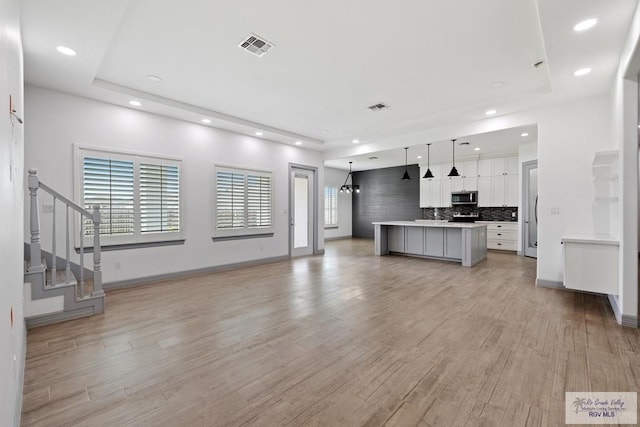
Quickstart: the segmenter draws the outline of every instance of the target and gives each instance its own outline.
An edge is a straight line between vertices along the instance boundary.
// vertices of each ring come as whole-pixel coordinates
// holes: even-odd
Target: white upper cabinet
[[[492,188],[493,176],[482,176],[478,178],[478,207],[488,207],[493,206]]]
[[[452,179],[441,179],[442,184],[441,189],[440,207],[450,207],[451,205]]]
[[[519,175],[519,159],[518,156],[506,157],[505,173],[508,175]]]
[[[463,162],[463,172],[459,173],[465,177],[477,177],[478,175],[478,160],[470,160],[472,161],[467,161]]]
[[[516,175],[519,174],[519,161],[517,156],[509,156],[507,157],[503,157],[488,159],[479,159],[477,163],[478,165],[478,176],[495,176],[512,174]]]
[[[493,174],[493,159],[479,159],[478,162],[478,176],[492,176]]]
[[[457,162],[456,167],[460,176],[456,177],[447,177],[453,165],[449,163],[429,165],[435,178],[426,179],[421,178],[420,207],[451,207],[451,193],[461,191],[478,191],[478,207],[493,207],[518,206],[518,175],[519,161],[517,155],[497,158],[482,159]],[[421,177],[426,174],[427,166],[423,164],[420,168]]]
[[[505,206],[516,207],[518,206],[518,175],[509,174],[505,176],[505,187],[506,185],[505,194]]]

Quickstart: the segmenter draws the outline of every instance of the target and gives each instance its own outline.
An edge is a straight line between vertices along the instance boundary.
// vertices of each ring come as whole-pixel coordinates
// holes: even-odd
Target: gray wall
[[[419,206],[420,192],[420,178],[418,165],[413,164],[407,168],[412,179],[407,181],[401,179],[404,172],[405,166],[357,172],[353,173],[354,184],[360,185],[361,193],[352,195],[352,214],[353,218],[352,233],[353,237],[366,238],[373,238],[373,221],[403,220],[412,220],[422,218],[422,212]]]
[[[352,231],[352,199],[356,194],[338,193],[338,228],[325,228],[324,239],[332,239],[346,237],[351,237]],[[326,186],[332,186],[339,189],[343,184],[348,173],[348,170],[336,169],[325,167],[324,184]]]

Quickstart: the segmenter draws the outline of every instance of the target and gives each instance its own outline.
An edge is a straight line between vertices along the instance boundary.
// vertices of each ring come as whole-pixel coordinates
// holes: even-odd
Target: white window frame
[[[326,185],[323,190],[324,208],[324,213],[323,211],[325,223],[324,224],[325,228],[337,228],[339,224],[338,221],[339,221],[338,216],[339,215],[338,206],[339,201],[338,196],[338,187]],[[335,222],[326,223],[326,209],[331,209],[335,212],[333,216],[335,217]],[[332,199],[336,202],[333,204],[328,202],[326,193],[327,189],[331,189],[335,193],[335,197]],[[328,206],[332,204],[334,206]]]
[[[212,181],[212,238],[219,238],[268,235],[273,234],[275,229],[274,223],[275,219],[274,212],[274,181],[272,171],[246,168],[221,164],[213,164]],[[217,218],[218,214],[217,209],[218,196],[217,191],[217,171],[231,172],[244,175],[244,186],[245,190],[244,197],[244,225],[242,228],[227,229],[218,229],[217,224]],[[266,177],[270,178],[270,211],[271,217],[270,226],[266,227],[248,227],[246,222],[247,218],[248,205],[247,196],[247,175],[254,175]]]
[[[184,180],[184,166],[182,158],[155,155],[124,150],[116,150],[108,148],[78,145],[74,145],[74,164],[76,168],[74,175],[74,191],[76,203],[84,208],[83,173],[83,161],[85,157],[105,158],[132,161],[134,173],[134,233],[130,235],[115,236],[105,235],[100,236],[101,246],[131,245],[177,241],[184,240],[185,232],[185,201],[183,184]],[[140,186],[140,163],[146,163],[169,166],[177,166],[179,171],[179,192],[180,198],[179,207],[180,211],[179,218],[180,227],[179,231],[141,233]],[[79,218],[73,218],[75,242],[76,249],[80,246],[80,223]],[[93,243],[93,236],[84,236],[84,247],[91,247]]]

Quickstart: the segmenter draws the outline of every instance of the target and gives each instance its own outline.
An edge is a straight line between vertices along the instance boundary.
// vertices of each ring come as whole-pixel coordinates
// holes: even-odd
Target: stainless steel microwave
[[[451,200],[452,206],[461,205],[477,205],[478,199],[477,191],[466,191],[464,192],[452,192],[451,196]]]

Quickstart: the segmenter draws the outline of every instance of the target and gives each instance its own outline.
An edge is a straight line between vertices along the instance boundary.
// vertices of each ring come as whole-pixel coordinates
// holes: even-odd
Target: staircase
[[[26,325],[30,328],[92,315],[104,312],[104,292],[102,288],[101,254],[100,247],[100,213],[98,205],[94,206],[92,211],[88,211],[51,188],[39,180],[36,170],[30,169],[28,179],[28,185],[30,196],[30,243],[25,246],[25,285],[30,287],[31,301],[50,299],[62,297],[63,304],[59,307],[56,301],[55,310],[26,317]],[[52,216],[51,252],[43,250],[41,242],[38,196],[39,189],[47,193],[54,199],[50,212]],[[72,228],[72,220],[79,224],[77,240],[79,244],[79,262],[71,263]],[[59,258],[57,252],[59,228],[63,231],[65,258]],[[93,269],[87,269],[84,265],[86,252],[93,252]],[[64,218],[56,219],[57,203],[61,203],[65,213]],[[93,247],[85,249],[85,239],[92,239]]]

